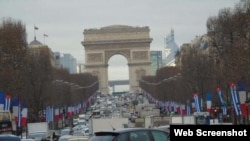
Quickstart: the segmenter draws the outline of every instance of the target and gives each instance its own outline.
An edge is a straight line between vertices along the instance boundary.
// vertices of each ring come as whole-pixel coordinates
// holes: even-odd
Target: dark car
[[[123,129],[111,131],[101,131],[95,132],[93,136],[88,140],[90,141],[170,141],[170,133],[162,130],[151,128],[123,128]]]
[[[16,136],[17,135],[7,134],[0,134],[0,141],[21,141],[20,137]]]

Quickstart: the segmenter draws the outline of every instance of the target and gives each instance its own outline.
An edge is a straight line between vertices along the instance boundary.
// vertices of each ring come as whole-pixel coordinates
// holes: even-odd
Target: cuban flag
[[[15,119],[16,123],[18,123],[18,117],[19,107],[20,103],[19,105],[19,101],[18,97],[13,97],[12,100],[12,107],[13,115]]]
[[[232,100],[233,106],[235,110],[234,110],[237,116],[240,115],[241,115],[241,110],[239,104],[238,98],[236,90],[236,87],[234,83],[231,83],[230,85],[230,89]]]
[[[222,94],[221,89],[220,87],[217,87],[216,90],[218,94],[220,102],[222,106],[221,107],[223,112],[221,113],[224,115],[228,114],[227,113],[227,104],[223,98]]]
[[[195,93],[194,96],[194,100],[196,112],[201,112],[199,101],[199,98],[197,93]]]
[[[208,110],[206,110],[209,114],[211,112],[212,98],[212,94],[211,93],[207,93],[206,96],[206,106],[207,104],[206,109]]]
[[[46,109],[46,122],[48,122],[48,123],[53,121],[54,117],[53,119],[54,115],[53,110],[53,107],[48,106]]]
[[[3,92],[0,92],[0,110],[4,110],[5,100],[5,96]]]
[[[21,118],[21,125],[22,127],[26,127],[27,123],[28,112],[28,108],[26,104],[25,103],[22,105]]]
[[[4,110],[9,111],[10,109],[11,102],[11,98],[10,94],[6,94],[5,99],[5,101]]]
[[[189,104],[187,104],[186,107],[186,115],[191,115],[191,108]]]
[[[46,107],[45,114],[46,118],[46,122],[50,123],[49,122],[50,112],[50,107],[48,107],[50,106]]]

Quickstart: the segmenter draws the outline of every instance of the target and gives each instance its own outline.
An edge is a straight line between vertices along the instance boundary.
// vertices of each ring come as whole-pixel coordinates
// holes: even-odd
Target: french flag
[[[68,106],[67,112],[67,116],[70,117],[71,117],[71,114],[72,113],[71,109],[72,111],[71,106]]]
[[[181,114],[181,108],[179,103],[176,103],[175,108],[176,110],[175,111],[179,114]]]
[[[21,120],[21,125],[22,127],[26,127],[27,123],[27,121],[28,109],[26,104],[23,104],[23,107],[21,113],[21,117],[22,115]]]
[[[64,109],[67,109],[63,107],[60,107],[59,110],[59,119],[62,119],[64,116],[64,112],[63,114]]]
[[[59,120],[59,108],[55,108],[55,113],[54,118],[57,123]]]
[[[211,93],[207,93],[206,96],[206,103],[207,107],[206,105],[207,111],[209,114],[211,112],[212,100],[212,94]]]
[[[247,107],[246,103],[245,103],[247,99],[245,98],[247,97],[246,92],[245,83],[241,81],[239,81],[238,84],[238,93],[239,97],[240,107],[242,112],[242,116],[245,117],[249,116],[246,114],[248,114],[247,111]]]
[[[12,107],[13,115],[17,124],[18,121],[18,117],[19,107],[19,101],[18,97],[13,97],[12,100]]]
[[[5,97],[4,93],[0,92],[0,110],[4,110],[5,101]]]
[[[181,104],[181,114],[183,115],[187,115],[186,108],[184,104]]]

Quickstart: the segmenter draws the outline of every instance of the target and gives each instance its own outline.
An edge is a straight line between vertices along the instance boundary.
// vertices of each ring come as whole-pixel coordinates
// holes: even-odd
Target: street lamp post
[[[247,98],[245,102],[246,104],[246,106],[247,110],[246,108],[247,112],[246,114],[247,114],[246,120],[246,124],[250,124],[249,122],[250,118],[249,120],[250,115],[249,110],[250,112],[250,107],[249,109],[250,103],[250,91],[247,95]]]

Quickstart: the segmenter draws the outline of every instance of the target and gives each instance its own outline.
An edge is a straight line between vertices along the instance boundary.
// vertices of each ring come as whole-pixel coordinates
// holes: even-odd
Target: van
[[[85,120],[86,119],[86,115],[84,114],[80,114],[78,117],[79,120]]]
[[[85,122],[87,121],[83,119],[79,120],[81,119],[78,120],[78,125],[86,125],[87,123]]]
[[[93,111],[93,118],[101,118],[101,111],[100,110],[97,110]]]
[[[73,121],[73,126],[77,125],[79,120],[78,118],[74,118]]]

